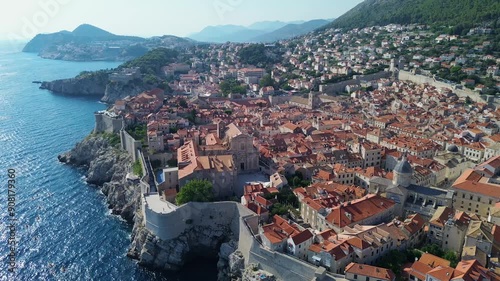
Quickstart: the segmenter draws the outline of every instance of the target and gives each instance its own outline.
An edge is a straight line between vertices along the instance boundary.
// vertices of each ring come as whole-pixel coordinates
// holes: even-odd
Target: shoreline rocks
[[[127,221],[132,222],[135,214],[140,202],[140,187],[126,181],[126,175],[131,164],[131,159],[127,153],[111,146],[106,138],[101,135],[91,135],[84,140],[80,142],[70,151],[57,156],[60,162],[84,169],[87,183],[98,186],[102,193],[107,197],[107,201],[113,214],[119,215]]]
[[[103,135],[93,134],[77,144],[72,150],[57,156],[60,162],[84,169],[88,183],[96,185],[107,198],[107,203],[113,214],[119,215],[133,225],[131,236],[131,243],[126,256],[138,260],[138,265],[153,269],[171,271],[179,271],[192,257],[218,257],[218,280],[223,281],[240,280],[244,269],[244,259],[242,254],[237,251],[238,244],[230,228],[216,225],[212,226],[196,226],[184,232],[176,238],[168,241],[162,241],[145,228],[143,215],[141,209],[141,200],[140,187],[127,181],[126,176],[131,164],[131,158],[127,153],[110,145],[108,140]]]
[[[40,84],[40,89],[45,89],[55,93],[67,95],[78,96],[103,96],[105,92],[106,88],[106,84],[93,79],[81,78],[71,78],[69,79],[64,79],[56,80],[49,82],[45,81]]]
[[[88,77],[80,77],[74,78],[40,82],[40,89],[48,90],[54,93],[73,96],[87,96],[98,97],[102,102],[110,104],[114,103],[115,101],[123,99],[129,96],[136,96],[145,91],[151,90],[155,87],[151,85],[144,84],[141,82],[136,85],[132,82],[128,83],[110,82],[107,77],[96,75]]]

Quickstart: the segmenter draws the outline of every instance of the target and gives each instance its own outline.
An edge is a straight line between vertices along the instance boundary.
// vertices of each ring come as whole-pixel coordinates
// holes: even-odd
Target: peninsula
[[[133,36],[126,36],[116,35],[89,24],[82,24],[72,31],[64,31],[48,34],[38,34],[23,47],[23,52],[36,53],[41,57],[47,59],[78,61],[128,61],[143,55],[150,50],[161,47],[174,48],[183,48],[195,44],[195,41],[174,36],[167,35],[150,38],[144,38]]]

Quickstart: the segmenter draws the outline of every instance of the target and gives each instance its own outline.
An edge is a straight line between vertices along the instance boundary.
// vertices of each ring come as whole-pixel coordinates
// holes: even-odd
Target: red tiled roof
[[[469,170],[464,171],[462,175],[456,180],[452,187],[455,189],[462,190],[473,193],[477,193],[481,194],[495,198],[500,198],[500,186],[498,185],[492,184],[482,181],[483,177],[472,169],[467,169]]]
[[[352,263],[351,263],[345,268],[345,272],[348,273],[371,277],[378,280],[385,280],[389,281],[395,279],[395,274],[389,269],[362,264]]]
[[[294,244],[297,245],[301,244],[308,240],[313,238],[313,234],[308,230],[307,229],[297,234],[291,236],[291,238]]]
[[[360,199],[345,203],[339,206],[333,208],[330,214],[325,219],[332,224],[342,228],[346,226],[354,224],[368,218],[376,215],[394,206],[394,201],[380,196],[375,194],[370,194]]]

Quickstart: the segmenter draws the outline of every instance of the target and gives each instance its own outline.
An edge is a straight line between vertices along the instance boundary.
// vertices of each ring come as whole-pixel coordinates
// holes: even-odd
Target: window
[[[354,274],[354,279],[357,279],[357,274]]]

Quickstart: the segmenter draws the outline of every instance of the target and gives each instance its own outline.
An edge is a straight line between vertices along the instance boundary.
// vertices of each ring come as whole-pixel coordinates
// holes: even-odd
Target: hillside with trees
[[[379,25],[396,24],[407,24],[414,23],[430,25],[455,26],[462,26],[464,30],[485,22],[495,23],[500,17],[500,1],[496,0],[366,0],[354,8],[334,21],[334,22],[326,27],[333,28],[360,28]]]
[[[151,51],[140,57],[125,63],[118,68],[140,67],[142,74],[148,74],[155,75],[159,74],[162,67],[171,63],[175,62],[179,53],[172,49],[162,48],[158,48]]]
[[[271,64],[279,62],[281,59],[281,55],[277,48],[267,47],[263,44],[252,44],[240,49],[237,55],[242,63],[247,64],[254,65],[260,67],[264,67]]]

